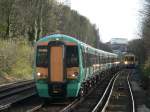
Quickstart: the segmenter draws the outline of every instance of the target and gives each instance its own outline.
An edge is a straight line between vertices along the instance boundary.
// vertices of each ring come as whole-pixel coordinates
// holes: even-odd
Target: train
[[[126,68],[135,68],[137,65],[138,64],[136,56],[132,53],[126,53],[123,58],[124,64]]]
[[[37,41],[35,48],[34,70],[34,77],[36,85],[37,92],[40,97],[45,98],[74,98],[84,96],[88,92],[90,87],[91,87],[99,81],[98,79],[103,79],[101,78],[105,75],[103,71],[113,71],[113,68],[117,69],[119,63],[118,58],[116,54],[97,49],[76,39],[76,38],[63,34],[53,34],[46,36]],[[110,75],[112,73],[106,72]]]

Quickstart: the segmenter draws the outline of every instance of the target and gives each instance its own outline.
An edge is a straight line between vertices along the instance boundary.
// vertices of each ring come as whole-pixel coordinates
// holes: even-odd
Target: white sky
[[[96,24],[99,29],[100,37],[103,42],[107,42],[108,41],[112,38],[126,38],[129,40],[133,39],[134,38],[139,38],[137,35],[140,28],[138,16],[139,13],[138,10],[141,9],[142,5],[142,0],[71,0],[71,8],[78,11],[80,14],[86,16],[92,23]]]

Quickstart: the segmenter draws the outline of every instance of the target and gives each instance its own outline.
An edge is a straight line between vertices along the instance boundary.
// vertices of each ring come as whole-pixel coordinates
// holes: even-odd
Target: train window
[[[102,64],[104,64],[105,63],[105,59],[103,55],[101,59],[102,60]]]
[[[87,57],[85,52],[82,52],[83,62],[83,67],[86,68],[87,64]]]
[[[87,62],[86,66],[87,65],[88,68],[90,65],[91,59],[90,58],[90,54],[86,53],[87,59],[86,58]]]
[[[125,61],[134,61],[134,57],[130,56],[129,57],[125,57]]]
[[[89,66],[92,66],[92,54],[88,54],[89,56]]]
[[[66,63],[67,61],[66,66],[69,67],[78,67],[79,65],[79,60],[78,51],[78,47],[76,46],[67,46],[66,49]]]
[[[94,60],[94,56],[95,55],[91,54],[91,65],[89,66],[93,66]]]
[[[101,61],[101,56],[97,57],[99,58],[99,64],[103,63]]]
[[[86,62],[86,66],[89,67],[90,66],[90,62],[89,55],[90,54],[86,53],[86,57],[87,61]]]
[[[133,61],[134,61],[134,57],[130,57],[130,60]]]
[[[48,51],[47,46],[38,46],[37,49],[36,62],[36,66],[39,67],[47,67],[48,65]]]

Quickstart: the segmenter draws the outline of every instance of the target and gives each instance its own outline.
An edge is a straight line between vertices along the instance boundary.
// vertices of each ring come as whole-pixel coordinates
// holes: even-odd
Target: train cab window
[[[37,48],[36,62],[36,66],[39,67],[47,67],[48,65],[48,50],[46,46],[40,46],[38,47]]]
[[[130,57],[129,61],[130,59],[130,61],[134,61],[134,57]]]
[[[78,51],[78,47],[76,46],[67,46],[66,49],[66,66],[69,67],[79,67],[79,60]]]
[[[87,60],[86,57],[87,59],[86,54],[85,52],[82,52],[82,57],[83,63],[83,67],[86,68],[87,64]]]
[[[131,57],[125,57],[125,61],[134,61],[134,57],[130,56]]]

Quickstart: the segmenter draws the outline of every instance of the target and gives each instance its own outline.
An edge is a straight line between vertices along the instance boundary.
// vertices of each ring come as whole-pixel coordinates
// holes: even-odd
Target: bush
[[[5,74],[0,74],[4,76],[6,75],[6,74],[11,77],[14,77],[18,79],[31,79],[32,77],[32,71],[33,55],[33,48],[29,43],[27,40],[23,39],[13,39],[5,40],[1,39],[0,42],[0,71]]]
[[[150,56],[147,60],[146,62],[145,60],[144,68],[143,69],[144,75],[150,78]]]

